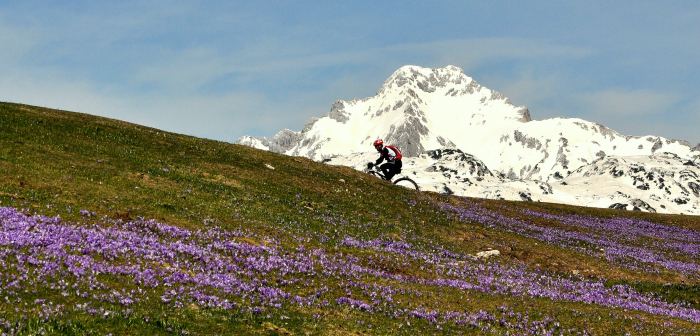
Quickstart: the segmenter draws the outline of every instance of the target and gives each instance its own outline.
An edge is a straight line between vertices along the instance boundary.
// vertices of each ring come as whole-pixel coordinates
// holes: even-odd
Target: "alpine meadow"
[[[700,334],[700,217],[526,201],[491,200],[404,189],[352,168],[315,161],[234,144],[192,137],[92,115],[0,102],[0,334],[5,335],[169,335],[663,335]]]

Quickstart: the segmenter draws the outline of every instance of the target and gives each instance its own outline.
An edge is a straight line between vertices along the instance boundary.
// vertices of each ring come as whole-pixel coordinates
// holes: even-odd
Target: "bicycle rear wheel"
[[[419,190],[419,188],[417,184],[411,179],[407,177],[401,177],[403,178],[396,179],[393,183],[396,185],[409,189],[415,190]]]

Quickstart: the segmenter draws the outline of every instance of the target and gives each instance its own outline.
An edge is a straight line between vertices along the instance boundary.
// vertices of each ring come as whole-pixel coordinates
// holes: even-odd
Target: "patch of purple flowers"
[[[309,247],[307,235],[294,236],[296,243],[286,249],[277,238],[258,235],[246,230],[226,230],[219,227],[192,230],[143,219],[126,222],[103,219],[99,224],[63,223],[59,217],[30,216],[9,207],[2,207],[0,214],[0,297],[7,297],[8,302],[21,301],[23,292],[41,287],[81,302],[72,310],[93,314],[114,314],[99,303],[115,304],[128,308],[145,301],[153,300],[175,307],[191,306],[258,313],[294,307],[330,309],[350,308],[366,314],[380,314],[397,319],[419,319],[440,327],[447,324],[486,330],[512,330],[519,334],[544,334],[560,329],[559,323],[549,316],[536,319],[506,307],[497,311],[459,311],[412,306],[400,300],[408,298],[429,302],[428,293],[443,290],[452,290],[529,298],[533,297],[641,311],[657,315],[681,318],[700,324],[700,312],[678,304],[667,303],[653,296],[640,294],[628,286],[605,287],[602,282],[526,270],[522,265],[503,265],[452,252],[441,247],[423,246],[419,248],[410,243],[388,239],[365,239],[347,236],[337,244],[344,249],[356,249],[372,257],[369,262],[352,254]],[[386,264],[398,266],[418,265],[425,276],[409,276],[386,271]],[[28,303],[38,307],[52,307],[44,313],[59,316],[68,308],[48,305],[42,297]]]
[[[500,212],[487,209],[474,202],[465,201],[459,206],[443,204],[443,208],[452,212],[462,221],[479,223],[500,230],[513,232],[558,246],[570,248],[595,257],[600,257],[617,265],[635,270],[657,273],[667,270],[680,272],[686,276],[696,278],[700,277],[700,264],[696,258],[700,253],[700,232],[690,229],[678,228],[638,219],[626,218],[604,218],[576,215],[555,215],[529,210],[523,210],[519,213],[526,217],[546,220],[557,225],[553,226],[538,225],[537,221],[532,221],[505,216]]]

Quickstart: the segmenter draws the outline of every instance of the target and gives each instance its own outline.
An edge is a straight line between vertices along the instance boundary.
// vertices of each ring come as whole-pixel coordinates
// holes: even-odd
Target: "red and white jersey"
[[[400,160],[402,159],[402,155],[400,151],[397,147],[393,146],[386,146],[382,149],[380,158],[376,161],[377,166],[379,164],[385,159],[390,163],[393,163],[397,161],[395,160]]]
[[[400,158],[400,154],[399,154],[397,149],[391,147],[394,147],[392,146],[386,146],[387,154],[387,160],[391,162],[395,161],[396,159]]]

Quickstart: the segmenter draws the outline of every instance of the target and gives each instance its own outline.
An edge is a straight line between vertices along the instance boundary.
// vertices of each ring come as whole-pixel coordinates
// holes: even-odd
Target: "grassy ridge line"
[[[416,193],[400,189],[349,168],[328,166],[302,158],[293,158],[246,147],[165,132],[151,128],[83,114],[2,103],[0,109],[0,203],[48,215],[60,215],[65,221],[86,221],[80,210],[85,209],[100,217],[126,220],[145,217],[192,229],[204,228],[216,225],[228,229],[246,228],[260,234],[278,237],[282,245],[298,244],[295,234],[306,232],[326,233],[330,238],[327,243],[313,236],[308,245],[331,249],[343,235],[360,236],[366,239],[410,239],[414,244],[441,245],[451,251],[473,253],[489,248],[503,250],[503,261],[523,262],[528,267],[566,273],[576,270],[595,269],[591,276],[625,282],[641,281],[639,288],[653,291],[666,288],[670,297],[692,303],[694,287],[662,287],[665,282],[679,283],[681,278],[673,274],[651,275],[624,269],[570,250],[544,244],[517,235],[490,230],[482,226],[462,223],[436,209],[438,203],[459,204],[459,198],[427,193]],[[622,212],[618,210],[584,208],[552,204],[474,200],[487,208],[503,211],[506,215],[518,217],[518,210],[529,209],[560,214],[583,214],[607,218],[623,215],[674,225],[698,229],[697,217]],[[466,303],[455,298],[464,294],[456,292],[453,304],[476,307],[496,307],[499,302],[513,300],[478,294],[479,303]],[[228,326],[239,331],[263,330],[272,333],[281,329],[262,321],[256,326],[242,327],[240,322]],[[423,275],[418,265],[399,268],[387,264],[387,269],[411,276]],[[340,233],[329,232],[329,221],[347,221]],[[340,330],[354,331],[365,330],[365,326],[342,322]],[[199,324],[206,324],[207,319],[191,311],[181,311]],[[350,248],[339,251],[354,254],[370,263],[372,256]],[[534,309],[561,309],[541,300],[535,300]],[[569,316],[571,326],[586,326],[585,317]],[[328,323],[336,323],[345,319],[339,315]],[[296,330],[310,330],[300,322]],[[292,223],[284,228],[275,228],[280,223]],[[295,319],[312,313],[301,311]],[[584,311],[589,309],[566,303]],[[154,327],[148,323],[143,331]],[[375,324],[387,323],[380,318]]]
[[[141,215],[183,222],[183,218],[172,209],[194,208],[232,195],[253,193],[269,183],[274,189],[285,185],[290,193],[316,193],[335,202],[343,202],[346,198],[331,192],[330,185],[340,172],[348,179],[365,180],[364,176],[348,168],[323,166],[301,158],[292,159],[246,147],[170,133],[113,120],[75,113],[4,104],[2,108],[2,150],[0,160],[5,173],[2,177],[4,193],[46,203],[71,204],[110,215],[110,211],[128,211],[132,217]],[[271,170],[265,167],[269,164],[277,169]],[[375,184],[372,188],[383,188]]]

